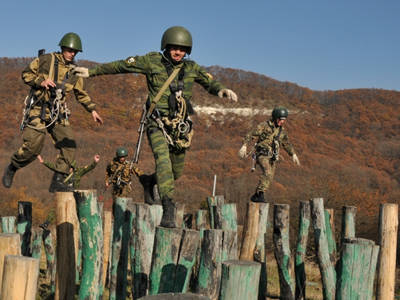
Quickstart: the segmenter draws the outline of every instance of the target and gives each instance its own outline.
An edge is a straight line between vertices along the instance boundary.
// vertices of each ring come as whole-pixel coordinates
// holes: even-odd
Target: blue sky
[[[169,26],[182,25],[191,31],[194,43],[191,58],[200,64],[206,66],[216,65],[260,73],[281,81],[288,81],[316,90],[332,90],[354,88],[378,88],[400,90],[400,0],[302,0],[289,0],[171,1],[121,0],[105,1],[77,0],[63,1],[14,1],[2,1],[0,13],[0,57],[30,57],[35,55],[38,49],[45,48],[49,51],[57,50],[58,43],[63,34],[70,31],[77,32],[82,38],[84,50],[77,58],[101,62],[106,62],[159,50],[161,35]]]

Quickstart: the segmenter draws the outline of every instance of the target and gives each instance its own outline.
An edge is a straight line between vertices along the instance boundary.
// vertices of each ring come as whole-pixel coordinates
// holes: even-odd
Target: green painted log
[[[17,231],[21,236],[21,252],[23,256],[30,256],[30,249],[32,221],[32,202],[19,201],[18,204],[17,230]]]
[[[211,300],[208,297],[194,294],[190,293],[179,294],[175,293],[164,293],[162,294],[145,296],[145,297],[140,298],[140,300]]]
[[[290,274],[291,257],[289,241],[289,229],[290,225],[289,220],[289,214],[290,206],[286,204],[274,204],[274,228],[273,233],[274,251],[275,257],[277,262],[280,286],[280,295],[281,299],[294,299],[295,292],[294,289],[293,280]]]
[[[338,273],[336,298],[337,300],[354,299],[367,300],[372,299],[375,274],[379,249],[372,240],[358,239],[344,239],[341,259],[339,260],[337,269]]]
[[[32,258],[35,258],[40,260],[41,257],[42,241],[43,230],[39,228],[33,228],[32,233],[32,252],[31,254]]]
[[[209,218],[207,214],[207,210],[198,210],[196,213],[196,222],[195,226],[196,230],[206,229],[209,228],[209,225],[207,220],[209,220]]]
[[[223,237],[221,253],[221,261],[230,260],[235,260],[239,259],[238,246],[237,232],[236,231],[228,230],[223,230]]]
[[[160,223],[162,215],[162,205],[149,205],[141,203],[135,203],[132,213],[132,227],[130,249],[130,258],[132,274],[133,279],[132,284],[133,298],[136,299],[144,296],[148,294],[149,282],[155,234],[156,228]]]
[[[185,208],[185,204],[181,202],[177,202],[179,203],[176,203],[176,214],[175,219],[176,217],[176,223],[175,221],[176,226],[180,228],[184,228],[184,218]]]
[[[223,231],[215,229],[204,230],[204,236],[202,242],[201,249],[200,268],[199,266],[198,281],[195,290],[197,294],[201,294],[207,296],[211,299],[217,299],[219,294],[220,289],[221,265],[222,259]]]
[[[127,273],[128,256],[131,227],[131,212],[127,209],[128,203],[132,202],[132,198],[117,197],[114,202],[113,207],[114,224],[113,229],[112,258],[111,267],[110,296],[110,300],[119,299],[126,299]]]
[[[333,218],[333,216],[331,216],[331,210],[326,209],[324,210],[325,218],[325,223],[326,233],[328,245],[329,256],[332,263],[334,266],[336,263],[336,254],[337,250],[335,238],[333,230],[331,224],[331,218]]]
[[[217,205],[213,206],[214,223],[215,229],[229,230],[233,231],[237,231],[237,216],[236,203],[228,203],[230,204],[225,204]]]
[[[258,284],[254,284],[259,282],[261,266],[260,264],[256,262],[234,260],[230,260],[222,263],[221,290],[219,300],[258,300]]]
[[[46,258],[46,277],[50,283],[51,291],[53,294],[55,291],[56,267],[56,259],[53,238],[51,231],[47,229],[46,228],[43,232],[42,236],[44,247]]]
[[[307,247],[308,236],[309,232],[310,218],[310,203],[305,201],[300,202],[299,215],[299,224],[297,245],[296,249],[295,262],[295,272],[296,282],[295,299],[302,300],[306,299],[306,283],[305,262],[305,258]]]
[[[219,196],[209,197],[207,197],[207,202],[209,211],[210,223],[210,227],[211,229],[215,229],[215,225],[214,208],[212,207],[217,206],[222,206],[220,205],[224,204],[224,196],[220,195]]]
[[[314,230],[314,237],[317,253],[319,267],[321,274],[323,286],[323,296],[325,300],[331,300],[335,299],[336,285],[336,273],[333,265],[330,259],[327,238],[326,234],[325,219],[324,209],[323,198],[315,198],[311,200],[311,208],[312,222]]]
[[[357,207],[351,206],[343,206],[342,209],[342,222],[341,239],[341,243],[347,238],[355,238],[355,220],[357,209]]]
[[[178,260],[179,252],[183,229],[179,228],[171,228],[157,227],[155,235],[153,260],[150,273],[150,281],[149,294],[152,295],[162,293],[167,293],[174,292],[174,275],[176,271],[176,264]]]
[[[1,217],[2,233],[16,233],[15,222],[16,224],[16,217],[14,216],[4,216],[6,217]]]
[[[88,299],[100,299],[101,288],[100,283],[101,280],[100,271],[102,263],[101,246],[103,238],[102,221],[97,204],[97,194],[95,190],[77,190],[73,192],[77,204],[77,208],[82,238],[82,255],[83,259],[82,270],[82,278],[80,284],[79,295],[79,299],[85,300]]]

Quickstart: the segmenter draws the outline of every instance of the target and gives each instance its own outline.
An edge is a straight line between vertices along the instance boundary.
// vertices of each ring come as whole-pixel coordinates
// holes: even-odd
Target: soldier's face
[[[169,48],[170,55],[173,60],[177,62],[179,62],[185,57],[186,53],[186,47],[171,45]]]
[[[62,54],[66,62],[72,62],[78,51],[67,47],[62,47]]]
[[[279,126],[283,126],[284,122],[285,124],[286,119],[279,119],[276,121],[278,127]]]
[[[121,163],[125,161],[126,159],[126,157],[120,157],[119,160]]]

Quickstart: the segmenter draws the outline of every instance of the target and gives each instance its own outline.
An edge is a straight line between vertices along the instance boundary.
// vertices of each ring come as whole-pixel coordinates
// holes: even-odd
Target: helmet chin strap
[[[167,47],[162,54],[162,55],[167,61],[173,65],[177,65],[183,62],[183,59],[180,61],[179,62],[174,60],[170,55],[169,48],[170,47]]]

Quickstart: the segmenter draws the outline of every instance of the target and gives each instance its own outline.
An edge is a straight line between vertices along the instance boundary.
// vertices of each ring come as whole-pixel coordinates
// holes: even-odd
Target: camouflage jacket
[[[156,95],[164,83],[169,77],[164,64],[166,62],[166,58],[161,53],[155,52],[151,52],[143,56],[131,56],[124,60],[115,61],[105,64],[99,65],[89,71],[90,76],[94,76],[107,74],[130,73],[138,73],[146,75],[148,91],[149,92],[148,99],[150,102]],[[184,60],[181,64],[174,66],[174,69],[182,65],[184,69],[183,85],[183,97],[189,101],[192,99],[192,90],[194,82],[198,83],[210,93],[214,95],[217,95],[219,91],[225,87],[217,81],[202,67],[193,61],[189,60]],[[168,104],[168,99],[171,93],[170,89],[167,88],[155,107],[162,113],[167,113],[169,109]],[[174,80],[177,85],[178,83],[178,76],[176,76]]]
[[[92,163],[83,167],[77,167],[73,168],[73,171],[68,175],[64,181],[67,184],[72,186],[76,189],[78,189],[80,185],[81,178],[86,174],[94,169],[97,165],[97,164],[94,160]],[[57,171],[55,167],[55,164],[50,162],[44,162],[44,165],[53,171]]]
[[[118,161],[118,158],[114,158],[107,166],[106,171],[105,181],[109,183],[111,183],[115,185],[128,184],[131,182],[131,177],[134,173],[138,176],[143,175],[142,171],[138,168],[134,166],[130,169],[131,162],[127,160],[122,163]]]
[[[272,120],[268,120],[270,121],[260,123],[258,126],[248,133],[244,139],[244,143],[248,144],[252,142],[255,143],[255,149],[256,153],[271,153],[272,150],[279,152],[279,148],[282,146],[291,157],[294,153],[293,147],[290,142],[287,134],[283,127],[276,126]]]
[[[40,85],[45,79],[49,78],[50,68],[51,70],[52,55],[58,59],[58,74],[57,78],[54,78],[56,72],[53,66],[53,81],[57,84],[57,88],[61,88],[62,84],[67,73],[67,77],[64,88],[65,93],[61,101],[65,101],[65,95],[73,91],[78,102],[81,103],[88,112],[95,110],[95,105],[91,100],[84,88],[84,79],[71,74],[70,71],[75,65],[72,63],[67,63],[64,59],[61,53],[56,53],[51,53],[42,55],[39,57],[34,59],[22,72],[22,78],[24,82],[32,88],[32,91],[36,98],[42,102],[47,102],[50,98],[50,91]],[[36,114],[40,110],[41,104],[39,102],[30,113]]]

